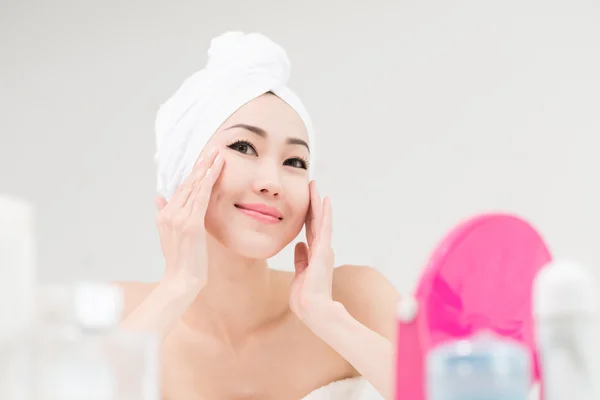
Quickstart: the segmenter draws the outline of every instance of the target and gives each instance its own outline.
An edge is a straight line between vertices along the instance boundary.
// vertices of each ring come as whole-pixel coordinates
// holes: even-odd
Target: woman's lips
[[[247,204],[235,204],[236,208],[245,214],[261,222],[269,224],[275,224],[281,222],[283,218],[282,214],[279,210],[275,208],[262,203],[249,203]]]

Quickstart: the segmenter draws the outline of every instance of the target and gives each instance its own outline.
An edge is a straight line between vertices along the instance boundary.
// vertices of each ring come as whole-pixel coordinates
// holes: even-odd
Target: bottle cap
[[[105,282],[80,282],[76,284],[74,296],[75,300],[75,313],[77,322],[83,327],[95,329],[100,328],[110,328],[119,324],[123,309],[123,296],[122,289],[116,285]]]
[[[413,321],[416,317],[418,313],[418,302],[414,297],[410,296],[405,297],[401,298],[397,305],[396,313],[398,320],[405,323],[409,323]]]

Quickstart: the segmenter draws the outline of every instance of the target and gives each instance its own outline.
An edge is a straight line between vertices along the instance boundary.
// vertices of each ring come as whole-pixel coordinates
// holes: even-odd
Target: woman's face
[[[205,220],[207,231],[223,245],[241,255],[255,259],[266,259],[275,255],[294,239],[302,229],[309,205],[309,185],[308,162],[309,158],[308,137],[304,123],[296,112],[281,99],[271,94],[265,94],[240,108],[214,134],[207,146],[218,148],[225,161],[223,169],[213,189]]]

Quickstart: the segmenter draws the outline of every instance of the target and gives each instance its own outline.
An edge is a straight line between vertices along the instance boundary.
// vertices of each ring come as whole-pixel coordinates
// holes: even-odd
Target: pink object
[[[445,341],[469,336],[480,330],[489,330],[522,343],[531,350],[534,368],[533,377],[539,381],[539,368],[534,333],[534,323],[532,315],[532,287],[534,279],[540,269],[551,261],[551,255],[542,238],[531,225],[518,217],[502,214],[489,214],[473,218],[459,225],[438,245],[423,273],[415,295],[418,305],[418,312],[414,321],[398,321],[396,400],[422,400],[426,399],[424,378],[425,356],[429,350]]]

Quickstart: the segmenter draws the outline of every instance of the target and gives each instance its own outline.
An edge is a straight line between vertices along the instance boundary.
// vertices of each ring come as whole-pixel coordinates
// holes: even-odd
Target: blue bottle
[[[515,342],[487,332],[481,332],[466,340],[458,340],[444,344],[432,350],[427,356],[427,400],[527,400],[531,386],[531,361],[529,353],[526,348]]]

